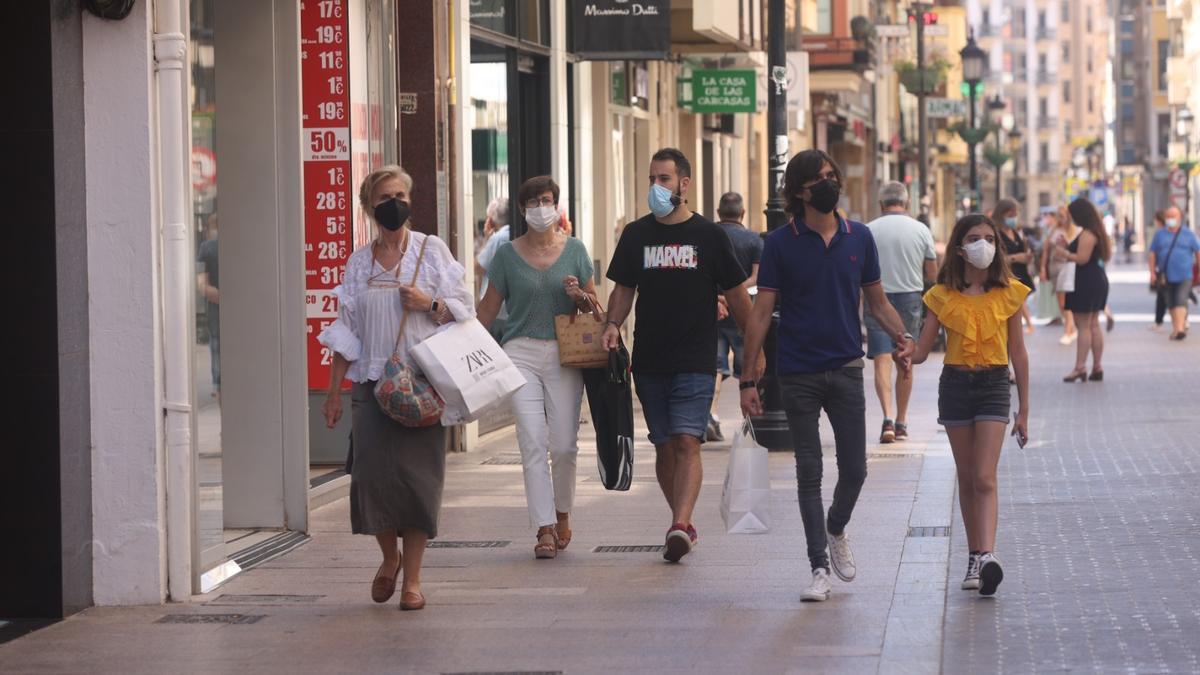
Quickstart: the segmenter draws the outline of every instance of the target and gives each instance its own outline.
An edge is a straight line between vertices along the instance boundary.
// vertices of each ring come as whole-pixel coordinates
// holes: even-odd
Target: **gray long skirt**
[[[422,428],[405,427],[386,416],[378,406],[373,393],[375,382],[354,383],[352,393],[352,420],[353,454],[350,496],[352,533],[373,535],[389,529],[413,529],[426,532],[432,540],[436,536],[445,474],[447,429],[439,424]]]

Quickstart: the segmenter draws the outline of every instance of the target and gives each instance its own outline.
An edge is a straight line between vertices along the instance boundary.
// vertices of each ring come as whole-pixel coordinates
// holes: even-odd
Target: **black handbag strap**
[[[1183,229],[1181,225],[1177,230],[1167,251],[1167,253],[1163,260],[1159,261],[1159,272],[1165,275],[1169,259],[1172,254],[1178,239]]]

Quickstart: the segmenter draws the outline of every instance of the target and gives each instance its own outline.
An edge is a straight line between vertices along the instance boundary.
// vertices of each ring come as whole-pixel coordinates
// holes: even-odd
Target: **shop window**
[[[470,24],[483,29],[518,38],[524,41],[545,46],[550,45],[550,31],[549,0],[470,0]]]

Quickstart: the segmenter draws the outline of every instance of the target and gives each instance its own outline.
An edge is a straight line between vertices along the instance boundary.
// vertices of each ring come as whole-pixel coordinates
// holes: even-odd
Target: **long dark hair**
[[[980,224],[989,226],[997,243],[1001,242],[1001,234],[995,224],[988,216],[981,214],[970,214],[958,220],[952,232],[946,248],[946,256],[938,275],[938,283],[961,292],[968,286],[966,279],[966,262],[959,252],[969,231]],[[987,272],[987,278],[984,284],[985,291],[995,288],[1007,287],[1011,278],[1011,272],[1005,257],[998,248],[997,252]]]
[[[1111,259],[1112,249],[1110,241],[1098,211],[1091,201],[1085,198],[1078,198],[1071,202],[1068,208],[1071,219],[1082,228],[1091,232],[1097,239],[1096,247],[1100,253],[1100,258],[1106,262]]]

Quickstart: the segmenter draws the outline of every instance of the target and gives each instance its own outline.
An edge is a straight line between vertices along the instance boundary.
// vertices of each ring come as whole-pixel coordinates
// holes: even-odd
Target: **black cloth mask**
[[[810,196],[808,203],[819,212],[827,214],[832,212],[836,208],[840,198],[840,183],[830,179],[826,179],[817,183],[810,188]]]
[[[382,227],[390,231],[397,231],[407,222],[411,214],[410,206],[405,202],[398,199],[389,199],[379,204],[374,207],[374,219]]]

